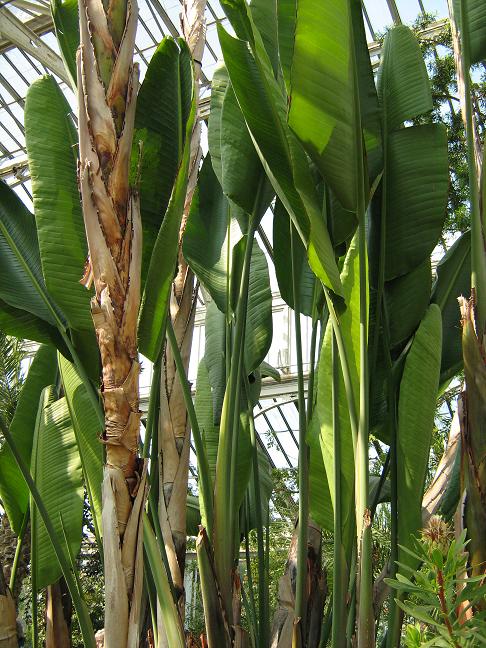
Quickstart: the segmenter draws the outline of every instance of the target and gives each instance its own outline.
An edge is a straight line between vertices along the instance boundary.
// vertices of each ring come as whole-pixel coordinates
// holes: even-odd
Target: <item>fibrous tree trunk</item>
[[[307,563],[306,604],[307,616],[306,621],[303,625],[305,646],[309,648],[317,648],[319,644],[324,606],[327,589],[325,574],[322,568],[322,541],[321,530],[313,521],[309,519],[308,530]],[[278,605],[274,616],[271,635],[271,648],[292,648],[293,642],[294,627],[297,621],[295,613],[295,596],[297,565],[297,554],[298,536],[296,527],[292,536],[288,557],[284,574],[279,580],[278,599]]]
[[[15,602],[6,581],[1,561],[0,564],[0,648],[17,648],[18,644],[16,621],[16,609]]]
[[[486,573],[486,545],[485,541],[486,529],[486,351],[484,343],[484,334],[477,330],[474,318],[474,306],[473,299],[468,300],[460,298],[463,332],[463,352],[466,389],[461,396],[463,414],[461,423],[462,449],[461,481],[466,493],[464,516],[464,527],[468,529],[470,542],[468,546],[469,556],[473,577]]]
[[[166,346],[163,356],[161,382],[161,394],[159,424],[160,473],[159,514],[164,541],[180,614],[184,617],[184,574],[186,547],[186,508],[189,464],[190,432],[183,394],[171,350]],[[169,314],[186,372],[188,370],[193,334],[196,300],[197,296],[194,287],[194,276],[184,259],[180,246],[177,273],[173,283]],[[201,63],[205,41],[205,20],[204,15],[206,0],[185,0],[182,4],[181,22],[182,30],[194,61],[196,100],[199,96],[199,84],[201,72]],[[201,154],[200,141],[201,125],[197,118],[191,137],[191,152],[188,183],[180,234],[181,243],[196,185]],[[167,645],[159,613],[159,646]]]
[[[65,582],[62,577],[59,581],[47,587],[46,600],[46,648],[70,648],[71,644],[71,630],[72,602]]]
[[[80,47],[77,59],[79,115],[79,181],[89,253],[90,274],[94,282],[95,294],[91,302],[91,310],[102,362],[102,393],[105,415],[104,442],[107,446],[103,485],[103,533],[105,580],[105,648],[123,648],[137,645],[142,574],[142,531],[141,518],[145,493],[145,468],[138,456],[140,415],[139,406],[139,365],[137,345],[137,321],[140,299],[141,247],[141,224],[138,193],[129,183],[129,167],[132,145],[136,100],[139,83],[139,70],[133,59],[138,12],[135,0],[79,0],[80,30]]]

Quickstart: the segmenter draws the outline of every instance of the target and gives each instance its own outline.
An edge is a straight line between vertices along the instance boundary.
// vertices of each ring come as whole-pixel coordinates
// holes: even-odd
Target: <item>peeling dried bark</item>
[[[473,298],[467,300],[461,297],[459,300],[463,326],[462,339],[466,389],[463,393],[461,399],[463,411],[462,424],[462,442],[461,487],[466,489],[467,497],[465,504],[464,519],[470,541],[468,548],[473,577],[486,573],[486,544],[484,540],[486,536],[486,354],[483,335],[476,330]]]
[[[180,381],[176,373],[173,356],[169,348],[165,348],[163,357],[161,383],[159,427],[160,470],[159,517],[173,582],[176,591],[180,615],[184,619],[184,577],[186,546],[186,506],[189,464],[190,430]],[[170,315],[176,339],[182,356],[184,367],[188,370],[193,335],[194,321],[197,294],[194,288],[194,275],[183,258],[181,248],[182,238],[196,185],[201,156],[200,139],[201,128],[200,121],[196,119],[192,135],[188,184],[180,233],[180,245],[178,259],[178,270],[171,290]],[[205,39],[205,25],[204,12],[207,0],[185,0],[182,5],[181,27],[194,61],[194,69],[197,101],[199,94],[199,83]],[[159,647],[167,646],[159,613]]]
[[[305,645],[309,648],[316,648],[319,644],[321,626],[325,600],[327,592],[326,578],[321,566],[322,551],[321,540],[321,529],[309,519],[308,531],[307,592],[307,617],[304,630],[306,639]],[[271,648],[292,648],[294,626],[298,621],[295,616],[295,594],[297,563],[297,552],[298,536],[296,527],[292,536],[285,572],[279,581],[278,606],[274,616],[271,634]]]
[[[47,587],[46,604],[46,648],[70,648],[71,644],[71,629],[72,601],[63,578]]]
[[[129,185],[129,166],[132,144],[139,71],[133,57],[138,11],[135,0],[113,0],[105,4],[100,0],[79,0],[80,30],[80,47],[77,59],[78,72],[79,142],[79,181],[92,277],[96,293],[91,302],[91,310],[102,362],[102,395],[105,413],[104,442],[106,446],[106,462],[103,486],[103,528],[106,594],[105,627],[105,648],[123,648],[129,644],[128,621],[139,608],[139,593],[134,585],[140,580],[135,567],[142,568],[139,541],[141,534],[140,520],[145,489],[145,469],[137,454],[140,422],[139,399],[139,366],[137,344],[137,321],[140,299],[141,245],[141,221],[137,190]]]

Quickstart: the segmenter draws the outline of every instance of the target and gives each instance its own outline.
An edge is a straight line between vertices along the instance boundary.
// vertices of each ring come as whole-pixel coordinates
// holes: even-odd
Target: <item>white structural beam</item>
[[[28,53],[68,84],[70,83],[69,78],[65,70],[64,64],[61,58],[33,31],[4,6],[0,8],[0,37]]]

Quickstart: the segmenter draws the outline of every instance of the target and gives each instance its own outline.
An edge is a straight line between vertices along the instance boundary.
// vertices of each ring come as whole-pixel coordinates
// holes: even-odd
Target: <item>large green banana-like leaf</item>
[[[221,115],[224,97],[229,83],[229,77],[225,66],[222,63],[214,72],[211,84],[211,89],[210,112],[208,122],[208,146],[213,169],[221,185],[222,185],[221,142]]]
[[[219,425],[220,423],[224,395],[226,388],[226,361],[225,357],[226,349],[226,320],[225,316],[216,306],[214,302],[209,302],[206,309],[205,326],[205,358],[212,395],[213,403],[213,416],[214,424]]]
[[[57,369],[55,348],[51,346],[40,346],[33,360],[22,389],[14,417],[11,423],[10,430],[14,441],[25,463],[30,465],[35,423],[40,396],[45,387],[55,382]],[[28,506],[29,494],[27,485],[8,446],[4,444],[0,450],[0,495],[2,504],[6,511],[12,528],[17,535],[20,531],[22,522]]]
[[[232,87],[228,86],[222,105],[220,130],[221,138],[222,188],[227,197],[239,206],[248,214],[254,214],[255,218],[260,219],[267,209],[274,194],[267,180],[261,163],[252,141]]]
[[[217,454],[217,440],[219,427],[219,423],[215,423],[213,403],[213,397],[209,374],[207,359],[203,357],[199,363],[197,376],[195,400],[195,409],[198,422],[206,449],[211,477],[214,483],[215,470]]]
[[[460,317],[458,298],[462,295],[468,295],[470,288],[471,262],[471,234],[468,230],[455,242],[442,258],[437,266],[437,277],[432,290],[431,301],[439,306],[442,312],[442,348],[441,371],[441,384],[451,379],[461,368],[463,364]]]
[[[432,278],[430,259],[426,258],[423,262],[410,272],[386,283],[385,288],[385,297],[388,316],[390,347],[393,347],[409,338],[418,326],[429,304]]]
[[[140,175],[140,196],[143,231],[143,258],[142,275],[145,277],[158,233],[169,203],[173,186],[182,160],[184,144],[187,133],[186,127],[190,112],[193,93],[191,63],[190,53],[182,40],[166,37],[153,54],[137,98],[137,106],[135,122],[134,149],[132,155],[132,166],[134,177]],[[139,170],[139,141],[142,147],[142,157]]]
[[[101,486],[103,479],[103,448],[100,438],[101,432],[99,418],[88,395],[87,390],[74,365],[58,353],[58,362],[64,391],[78,448],[83,470],[85,482],[88,492],[90,503],[93,507],[92,514],[100,531],[102,527],[101,520],[102,505]]]
[[[361,150],[361,129],[352,28],[349,0],[331,0],[322,4],[309,0],[296,0],[296,20],[291,73],[289,123],[316,163],[344,207],[353,211],[357,211],[359,172],[358,158]]]
[[[289,271],[289,259],[291,259],[291,246],[290,227],[294,227],[281,201],[277,199],[275,207],[273,225],[273,246],[275,270],[281,297],[290,307],[294,308],[292,277]],[[294,252],[295,256],[294,270],[297,274],[297,278],[300,306],[300,312],[311,317],[314,297],[314,292],[316,288],[316,278],[309,266],[305,248],[298,236],[294,236],[293,240],[295,248]]]
[[[397,459],[398,527],[398,543],[405,547],[410,547],[412,534],[416,534],[422,526],[422,500],[435,415],[440,373],[442,328],[440,308],[435,304],[431,304],[419,327],[407,356],[401,381],[398,408]],[[411,557],[405,551],[399,550],[399,561],[410,565]]]
[[[470,64],[479,63],[486,58],[486,5],[483,0],[464,0],[464,6],[467,16],[467,25],[469,45]],[[458,25],[460,25],[460,18],[461,14],[460,9],[461,0],[453,0],[454,16]]]
[[[258,477],[260,493],[261,518],[265,527],[268,514],[269,502],[273,488],[273,484],[270,464],[267,456],[259,446],[257,448],[258,473]],[[249,506],[247,522],[249,530],[258,528],[257,511],[257,502],[255,492],[253,470],[253,465],[252,465],[249,483],[247,489]]]
[[[150,259],[139,317],[138,335],[140,352],[154,362],[160,353],[165,336],[165,328],[170,291],[175,271],[177,258],[180,226],[185,200],[189,169],[191,135],[196,113],[196,107],[195,94],[193,93],[190,113],[185,124],[185,135],[182,159],[177,175],[168,208],[156,239]],[[187,45],[181,45],[182,48],[187,50]]]
[[[251,0],[250,7],[251,13],[255,24],[261,34],[263,43],[271,63],[275,75],[276,77],[279,64],[278,57],[278,35],[277,12],[277,1],[273,2],[268,2],[268,0]]]
[[[35,443],[32,454],[31,472],[58,537],[67,541],[71,555],[76,556],[79,551],[82,534],[82,523],[84,492],[80,457],[66,399],[62,398],[45,404],[44,399],[49,400],[47,387],[41,399]],[[35,559],[33,567],[37,575],[37,587],[41,589],[55,582],[63,574],[48,534],[38,510],[35,506],[31,516],[32,524],[32,540],[35,545]]]
[[[381,118],[377,93],[369,52],[363,17],[362,4],[361,0],[350,0],[351,10],[351,20],[353,29],[354,49],[356,60],[357,81],[360,105],[360,111],[363,135],[366,152],[366,159],[370,186],[383,168],[381,140]]]
[[[265,255],[255,240],[252,251],[249,278],[248,304],[246,320],[244,346],[244,361],[247,375],[258,368],[266,356],[271,346],[273,330],[272,325],[272,299],[268,266]]]
[[[27,311],[51,324],[56,324],[57,315],[46,288],[42,273],[37,234],[34,217],[27,209],[12,189],[5,182],[0,182],[0,298],[12,307]]]
[[[432,98],[428,76],[423,57],[417,39],[408,27],[400,25],[390,30],[385,38],[380,68],[378,74],[378,93],[383,113],[383,117],[387,133],[401,126],[404,122],[432,109]]]
[[[228,313],[228,297],[233,296],[229,304],[234,306],[239,289],[240,271],[238,260],[241,256],[238,252],[246,245],[246,236],[241,234],[245,226],[244,218],[237,219],[235,214],[238,210],[224,195],[214,172],[208,155],[201,170],[198,190],[194,198],[183,241],[183,249],[184,255],[190,266],[222,312]],[[254,241],[250,269],[247,321],[245,336],[245,363],[248,374],[259,366],[267,353],[271,343],[272,331],[271,295],[267,261],[258,244]]]
[[[357,240],[355,236],[347,253],[342,273],[342,279],[347,307],[339,317],[339,323],[347,357],[355,403],[359,402],[360,341],[359,320],[359,260]],[[325,333],[318,366],[318,379],[316,413],[320,424],[319,435],[320,446],[332,499],[334,491],[334,440],[332,414],[332,326],[329,321]],[[354,451],[348,405],[342,372],[339,371],[339,396],[338,400],[341,447],[341,501],[342,505],[343,537],[349,537],[353,524],[352,513],[354,509]]]
[[[385,172],[387,178],[386,205],[386,244],[385,279],[389,280],[411,271],[429,257],[439,238],[445,217],[448,192],[448,170],[447,135],[445,127],[437,123],[398,130],[388,135],[387,160]]]
[[[25,136],[31,176],[35,218],[44,279],[49,293],[64,313],[71,328],[92,329],[93,325],[89,308],[89,292],[80,284],[87,255],[86,238],[77,182],[77,134],[72,120],[71,109],[61,90],[52,76],[45,76],[32,84],[27,93],[25,108]],[[39,115],[42,115],[42,128],[39,128]]]
[[[296,19],[296,0],[277,0],[278,35],[279,57],[283,76],[288,94],[290,94],[291,68],[293,56],[295,27]]]
[[[309,503],[310,517],[324,529],[330,532],[333,532],[333,506],[329,489],[329,484],[319,440],[320,424],[315,409],[307,433],[307,440],[310,447],[309,466]]]
[[[65,66],[70,76],[73,90],[76,86],[77,81],[76,54],[80,42],[79,30],[78,4],[77,0],[51,0],[51,10],[56,36]]]
[[[193,198],[190,214],[183,237],[183,253],[189,265],[222,312],[227,312],[228,308],[227,304],[229,287],[228,282],[229,278],[227,268],[231,268],[231,260],[232,250],[237,241],[241,238],[241,230],[236,219],[231,217],[234,208],[225,197],[211,164],[212,159],[208,155],[204,161],[200,172],[198,186]]]
[[[7,334],[18,338],[48,344],[53,343],[59,348],[63,348],[63,343],[58,331],[55,327],[28,311],[15,308],[0,299],[0,329]]]
[[[229,3],[225,2],[224,7],[230,15],[248,19],[255,58],[251,54],[245,41],[233,38],[218,24],[219,38],[232,86],[259,155],[273,188],[285,206],[306,246],[312,269],[324,283],[340,294],[342,290],[329,236],[318,205],[313,181],[304,151],[286,123],[286,100],[275,78],[260,35],[252,21],[245,3],[239,2],[229,11]]]

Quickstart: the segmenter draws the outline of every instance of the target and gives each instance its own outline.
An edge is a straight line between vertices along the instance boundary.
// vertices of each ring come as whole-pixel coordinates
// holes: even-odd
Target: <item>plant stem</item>
[[[155,585],[158,599],[160,605],[164,626],[168,641],[168,645],[172,648],[185,648],[185,640],[181,620],[172,594],[168,577],[169,572],[164,565],[161,559],[154,533],[146,513],[143,514],[144,549]]]
[[[148,458],[150,454],[151,443],[154,436],[154,431],[158,429],[159,405],[159,398],[161,375],[161,354],[153,366],[152,377],[149,399],[146,430],[143,446],[142,455],[143,458]]]
[[[354,395],[352,381],[346,349],[339,321],[331,298],[327,288],[323,286],[327,306],[329,313],[329,317],[336,340],[344,382],[353,443],[353,447],[356,448],[359,423],[358,419],[356,403]]]
[[[315,360],[317,340],[317,333],[319,322],[318,318],[315,318],[312,328],[310,348],[309,370],[308,385],[307,414],[307,426],[309,426],[312,417],[314,405],[314,395],[315,373],[316,366],[315,365]]]
[[[301,645],[305,645],[306,629],[306,597],[305,593],[307,577],[308,526],[309,508],[309,451],[306,438],[307,426],[303,368],[300,311],[300,297],[296,273],[296,251],[294,239],[295,235],[294,228],[290,222],[291,262],[293,298],[294,306],[295,336],[297,360],[298,401],[299,417],[299,442],[298,465],[299,505],[296,588],[295,601],[295,612],[297,623],[294,627],[301,637]],[[307,396],[312,399],[312,393]]]
[[[70,567],[53,526],[40,494],[24,461],[19,452],[7,426],[1,415],[0,417],[0,428],[14,456],[20,470],[28,486],[32,499],[35,503],[45,526],[70,593],[77,615],[83,639],[84,644],[86,648],[96,648],[95,643],[93,630],[87,607],[83,600],[80,598],[76,582],[72,573]]]
[[[475,308],[475,316],[479,339],[481,339],[486,326],[486,265],[484,240],[479,198],[479,185],[474,154],[474,136],[470,73],[469,18],[465,0],[460,0],[460,17],[459,22],[462,45],[462,55],[460,59],[463,74],[466,112],[466,129],[470,198],[471,228],[471,287]]]
[[[258,456],[256,435],[253,414],[250,404],[249,397],[249,388],[248,377],[245,375],[245,385],[246,395],[249,407],[249,417],[250,437],[252,452],[253,481],[256,511],[258,563],[259,581],[258,585],[259,589],[259,640],[261,646],[267,646],[269,642],[269,612],[267,602],[267,586],[265,570],[265,557],[264,536],[262,514],[262,506],[260,486]]]
[[[21,528],[18,536],[16,548],[10,577],[9,588],[11,592],[14,592],[19,562],[23,543],[29,519],[30,515],[29,505],[24,516]]]
[[[239,392],[241,385],[242,356],[246,321],[250,265],[254,236],[257,223],[256,218],[251,216],[247,237],[236,313],[230,371],[222,409],[219,441],[216,465],[216,483],[214,509],[215,523],[213,537],[216,570],[226,613],[231,615],[231,573],[234,556],[235,521],[238,512],[234,510],[235,500],[235,485],[234,464],[232,467],[232,455],[234,459],[234,446],[237,442],[239,417]],[[257,195],[256,203],[260,203]]]
[[[200,430],[190,390],[181,355],[174,332],[171,318],[167,318],[167,335],[171,348],[176,366],[191,427],[195,445],[198,464],[198,469],[199,481],[201,488],[201,495],[205,512],[208,533],[212,533],[214,522],[212,488],[212,484],[208,460],[204,443]]]
[[[332,409],[334,456],[334,552],[333,574],[332,622],[332,648],[342,648],[345,644],[345,634],[343,630],[345,589],[345,564],[342,543],[342,521],[341,498],[341,444],[339,424],[339,411],[338,407],[339,395],[338,354],[334,332],[332,332]]]
[[[456,648],[459,648],[459,644],[455,641],[453,633],[453,629],[450,620],[447,605],[444,587],[444,579],[442,570],[438,568],[437,573],[437,580],[439,587],[438,594],[442,615],[449,634],[453,643]]]

